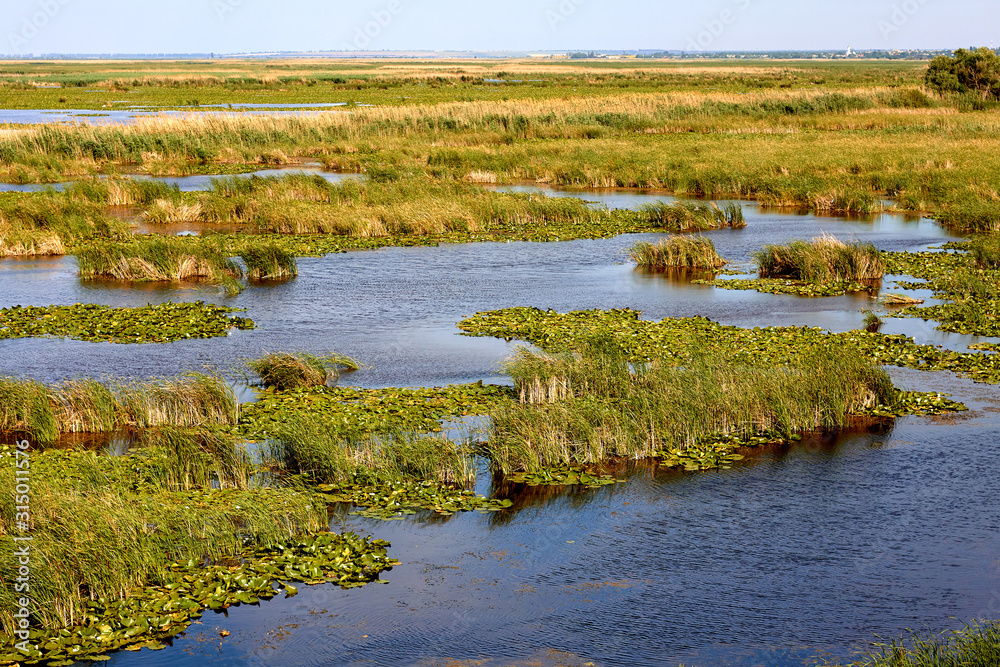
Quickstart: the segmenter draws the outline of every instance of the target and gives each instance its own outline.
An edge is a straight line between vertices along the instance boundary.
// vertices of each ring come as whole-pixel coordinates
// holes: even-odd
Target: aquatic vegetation
[[[885,272],[883,259],[877,248],[869,243],[844,243],[830,236],[824,236],[809,242],[796,240],[784,245],[767,245],[754,255],[761,278],[780,278],[816,284],[823,284],[833,281],[862,282],[881,280]]]
[[[897,281],[899,287],[931,289],[937,298],[947,299],[952,302],[926,307],[909,307],[892,313],[892,317],[913,317],[937,321],[939,330],[971,335],[1000,336],[1000,268],[993,266],[991,260],[993,249],[997,242],[995,237],[981,237],[968,243],[947,245],[945,249],[953,252],[885,253],[887,263],[891,265],[893,273],[910,275],[928,281],[921,283]]]
[[[863,283],[852,281],[836,281],[817,283],[786,279],[774,278],[741,279],[727,278],[721,278],[712,280],[695,279],[692,283],[710,285],[720,288],[732,290],[754,290],[762,293],[781,294],[791,294],[806,297],[826,297],[865,293],[871,294],[878,291],[878,285],[871,283]]]
[[[874,312],[869,310],[863,311],[865,315],[863,322],[863,326],[867,332],[878,332],[885,322]]]
[[[492,512],[504,510],[512,506],[512,501],[505,499],[501,500],[484,498],[467,489],[454,488],[433,480],[407,480],[373,483],[352,478],[341,483],[329,484],[320,484],[315,488],[330,503],[346,503],[362,509],[353,513],[358,515],[385,520],[397,519],[426,510],[440,516],[449,516],[459,512]]]
[[[246,267],[246,276],[252,280],[278,280],[297,277],[298,271],[296,257],[278,246],[269,244],[254,246],[244,246],[239,254]]]
[[[677,202],[671,203],[657,202],[644,206],[640,211],[640,215],[653,227],[682,232],[701,231],[720,228],[742,228],[746,225],[740,204],[730,203],[720,208],[716,203],[704,204],[688,202]]]
[[[588,488],[599,488],[603,486],[611,485],[622,480],[617,480],[612,476],[588,471],[584,468],[572,467],[561,467],[557,468],[545,468],[533,473],[520,472],[507,475],[504,479],[509,482],[525,484],[529,486],[582,486]]]
[[[660,322],[640,320],[640,312],[628,309],[579,311],[563,314],[531,308],[511,308],[477,314],[459,323],[459,328],[468,335],[517,339],[534,344],[551,353],[571,351],[593,336],[609,336],[634,360],[648,360],[661,357],[683,359],[686,341],[696,337],[708,348],[737,350],[748,360],[785,361],[814,346],[832,345],[856,348],[874,363],[932,371],[946,370],[970,377],[978,382],[1000,384],[1000,358],[995,355],[957,352],[929,345],[917,345],[911,337],[859,331],[832,333],[809,327],[776,327],[745,329],[721,325],[705,318],[667,318]]]
[[[238,292],[241,288],[236,278],[242,275],[242,270],[215,245],[203,242],[193,243],[170,237],[136,237],[127,242],[101,242],[88,244],[76,251],[79,273],[83,279],[107,278],[122,281],[149,282],[178,282],[194,279],[200,279],[208,283],[221,284],[230,292]]]
[[[993,621],[975,621],[960,630],[944,632],[939,635],[913,633],[909,636],[891,640],[885,644],[877,643],[862,665],[866,667],[959,667],[967,665],[987,665],[1000,664],[1000,623]]]
[[[353,371],[360,368],[360,363],[343,355],[335,354],[320,356],[304,353],[271,353],[259,359],[247,362],[247,366],[258,375],[263,386],[280,391],[321,386],[325,386],[332,380],[337,379],[341,371]]]
[[[850,346],[816,345],[783,362],[749,359],[736,350],[703,348],[695,339],[681,340],[676,351],[685,360],[679,365],[662,356],[645,363],[633,363],[629,354],[613,338],[593,336],[582,341],[576,351],[555,356],[522,349],[505,367],[518,387],[539,377],[541,367],[551,377],[561,377],[568,389],[565,399],[537,404],[509,404],[493,410],[488,442],[482,445],[494,468],[502,473],[535,472],[548,467],[599,463],[614,458],[649,458],[662,450],[684,450],[708,434],[734,435],[744,439],[766,433],[778,433],[787,438],[794,433],[841,428],[849,415],[892,403],[896,393],[887,375]]]
[[[124,239],[130,234],[126,224],[108,215],[104,205],[71,197],[61,192],[50,191],[38,193],[0,193],[0,256],[60,255],[65,253],[66,249],[79,242],[101,239]]]
[[[190,373],[175,378],[164,378],[140,381],[103,383],[92,380],[71,380],[48,386],[34,380],[0,377],[0,432],[28,433],[35,440],[48,443],[56,440],[61,432],[109,432],[123,428],[145,429],[163,426],[193,427],[235,425],[239,417],[239,406],[231,386],[219,376]]]
[[[259,401],[242,406],[240,418],[240,433],[250,440],[265,440],[273,436],[287,422],[303,419],[319,419],[327,431],[354,434],[380,433],[388,429],[403,432],[436,432],[441,430],[440,419],[488,414],[494,404],[510,399],[511,391],[508,387],[477,384],[437,388],[412,388],[364,389],[353,387],[329,387],[321,386],[283,391],[266,390],[258,393]]]
[[[704,269],[717,269],[728,263],[718,255],[711,240],[705,237],[672,236],[655,244],[647,243],[639,243],[631,249],[630,254],[638,266],[652,268],[682,267]]]
[[[253,320],[241,317],[229,317],[230,313],[243,310],[198,302],[192,303],[166,303],[135,308],[116,308],[93,304],[76,304],[71,306],[27,307],[16,306],[0,310],[0,339],[48,336],[95,342],[128,343],[163,343],[195,338],[226,336],[231,329],[254,329]]]
[[[372,433],[358,431],[330,430],[320,418],[299,418],[282,423],[267,444],[267,457],[271,467],[291,474],[304,475],[315,483],[340,483],[350,480],[358,480],[374,485],[407,480],[432,480],[443,484],[467,486],[475,477],[475,466],[468,453],[448,439],[385,429]]]

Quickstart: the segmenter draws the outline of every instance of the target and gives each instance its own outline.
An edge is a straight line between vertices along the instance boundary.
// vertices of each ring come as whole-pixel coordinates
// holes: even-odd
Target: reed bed
[[[674,235],[655,244],[644,242],[635,245],[630,252],[632,258],[640,268],[673,268],[718,269],[728,263],[716,251],[714,244],[709,238],[697,236],[684,236]]]
[[[294,353],[278,352],[269,354],[261,358],[247,362],[247,366],[258,375],[263,386],[281,391],[319,386],[324,386],[338,378],[341,372],[360,369],[360,363],[343,355],[336,354],[320,356],[304,353]]]
[[[238,402],[230,385],[218,376],[193,373],[182,376],[124,383],[103,383],[90,379],[72,380],[49,386],[30,379],[0,378],[0,432],[22,432],[41,442],[53,442],[62,433],[80,432],[105,433],[127,428],[232,426],[237,423],[239,414]]]
[[[782,278],[818,284],[834,281],[869,282],[881,280],[885,271],[884,261],[878,249],[872,243],[844,243],[830,236],[823,236],[810,242],[795,240],[786,245],[767,245],[755,255],[761,278]]]
[[[238,256],[242,259],[246,267],[245,274],[249,280],[279,280],[297,277],[298,273],[297,261],[294,255],[283,249],[273,244],[244,245],[239,252]]]
[[[127,242],[100,242],[89,244],[77,253],[78,268],[81,277],[85,279],[105,278],[123,281],[150,282],[178,282],[195,279],[214,284],[222,284],[229,292],[238,292],[240,288],[237,278],[242,277],[242,269],[217,246],[208,242],[193,243],[180,238],[139,236]]]
[[[448,439],[402,432],[356,433],[333,431],[324,420],[304,418],[288,421],[269,443],[268,459],[275,468],[294,474],[306,474],[313,482],[330,483],[354,482],[378,484],[410,480],[434,480],[444,484],[466,487],[475,479],[475,463],[470,454]]]
[[[878,405],[890,405],[896,393],[887,374],[853,350],[819,346],[788,364],[756,363],[739,358],[736,352],[703,347],[693,341],[682,365],[669,365],[664,359],[636,365],[609,340],[593,340],[578,353],[552,355],[521,349],[506,366],[524,402],[497,409],[492,415],[490,438],[483,451],[500,473],[535,472],[547,467],[598,463],[615,458],[645,458],[665,450],[681,450],[695,444],[700,437],[719,435],[751,437],[763,434],[791,434],[842,427],[848,416]]]
[[[865,662],[861,663],[864,667],[959,667],[1000,664],[1000,623],[993,621],[972,622],[961,630],[947,632],[940,635],[919,635],[893,640],[888,644],[878,645]]]
[[[274,543],[304,530],[317,530],[326,526],[325,512],[318,512],[306,494],[260,489],[231,492],[223,503],[171,492],[136,494],[133,488],[137,480],[127,467],[128,459],[77,456],[71,467],[32,460],[32,562],[39,564],[31,573],[32,622],[44,628],[70,627],[84,621],[88,602],[99,599],[118,600],[148,585],[162,583],[168,564],[190,560],[215,562],[236,557],[249,547]],[[0,625],[7,634],[17,626],[13,614],[18,596],[11,585],[0,588]],[[0,538],[0,575],[6,582],[16,579],[17,560],[14,541]],[[0,502],[0,534],[15,535],[15,496],[8,494]],[[0,482],[14,485],[14,465],[0,467]]]
[[[716,203],[702,204],[686,202],[667,203],[657,202],[643,207],[641,211],[647,222],[654,226],[681,232],[698,231],[722,228],[744,228],[746,225],[741,206],[735,203],[730,203],[720,208]]]
[[[67,247],[75,243],[95,239],[116,239],[125,238],[129,232],[126,224],[109,216],[102,204],[71,198],[63,193],[52,191],[25,195],[0,195],[0,256],[60,255],[65,254]]]

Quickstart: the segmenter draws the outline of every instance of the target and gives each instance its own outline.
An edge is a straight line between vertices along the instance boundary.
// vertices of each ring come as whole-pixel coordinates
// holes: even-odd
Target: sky
[[[374,50],[543,51],[645,49],[701,51],[730,50],[821,50],[921,48],[944,49],[992,44],[1000,25],[1000,2],[993,0],[712,0],[708,2],[629,0],[7,0],[0,19],[0,53],[19,55],[51,53],[236,53],[285,51]]]

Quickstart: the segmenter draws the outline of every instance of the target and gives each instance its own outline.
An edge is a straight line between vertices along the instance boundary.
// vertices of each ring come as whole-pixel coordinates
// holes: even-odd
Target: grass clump
[[[0,378],[0,432],[26,433],[37,441],[48,443],[56,440],[60,433],[82,432],[105,433],[124,428],[145,429],[168,426],[184,427],[235,426],[239,418],[239,405],[231,386],[219,376],[190,373],[184,376],[123,383],[117,382],[104,383],[89,379],[71,380],[49,386],[30,379]]]
[[[238,292],[240,288],[236,278],[242,275],[242,269],[217,247],[204,242],[195,244],[182,239],[167,237],[137,237],[127,242],[101,242],[88,245],[77,253],[79,272],[83,279],[107,278],[122,281],[147,282],[178,282],[195,279],[223,285],[231,292]]]
[[[706,237],[672,236],[655,244],[644,242],[632,247],[631,256],[640,268],[680,268],[713,269],[721,268],[727,263],[716,251],[713,242]]]
[[[256,244],[244,246],[240,251],[238,256],[242,259],[246,267],[246,276],[252,280],[276,280],[297,277],[298,271],[296,259],[294,255],[274,244]]]
[[[759,252],[755,252],[760,278],[782,278],[816,284],[832,282],[864,282],[881,280],[885,272],[884,260],[876,247],[869,243],[844,243],[830,236],[823,236],[810,242],[795,240],[786,245],[767,245]]]
[[[887,644],[876,646],[876,651],[870,654],[863,667],[959,667],[1000,664],[1000,623],[993,621],[974,622],[961,630],[928,636],[914,635],[909,638],[896,639]]]
[[[687,202],[677,202],[673,203],[658,202],[644,206],[639,213],[652,226],[679,232],[700,231],[721,228],[742,228],[746,226],[741,207],[735,203],[730,203],[720,208],[715,202],[707,205]]]
[[[662,451],[685,450],[708,436],[735,436],[744,440],[770,433],[788,437],[800,432],[840,428],[851,415],[894,402],[895,390],[886,373],[854,349],[821,344],[783,362],[755,360],[726,348],[707,348],[691,340],[677,353],[685,359],[680,364],[660,357],[638,364],[611,338],[591,338],[577,351],[554,355],[522,349],[506,366],[524,401],[494,411],[486,454],[501,473],[534,472],[550,467],[593,464],[615,458],[649,458]]]
[[[343,355],[335,354],[323,356],[318,356],[306,353],[288,353],[281,352],[269,354],[259,359],[250,361],[246,364],[259,376],[263,386],[280,391],[320,386],[325,386],[338,377],[340,372],[357,370],[361,366],[358,362]]]

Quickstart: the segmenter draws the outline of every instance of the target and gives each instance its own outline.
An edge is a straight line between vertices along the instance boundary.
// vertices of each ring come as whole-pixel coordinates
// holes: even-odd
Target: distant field
[[[580,61],[536,60],[438,61],[391,60],[370,62],[345,60],[91,61],[0,61],[0,108],[48,109],[53,108],[99,109],[144,105],[173,108],[197,104],[350,102],[394,106],[457,101],[564,98],[646,92],[717,90],[727,92],[745,92],[772,88],[821,90],[871,86],[919,85],[926,63],[915,61],[755,61],[746,65],[735,61]],[[486,81],[501,78],[505,83]]]

